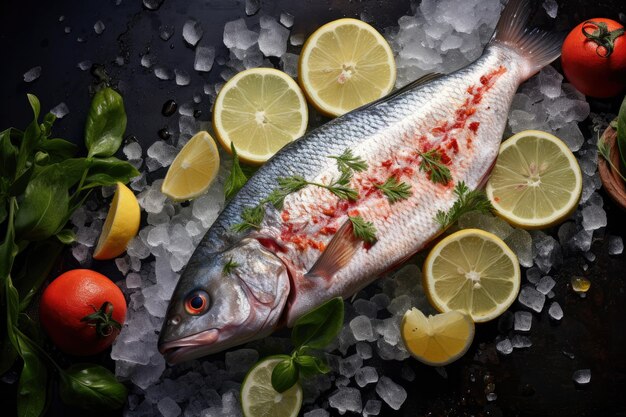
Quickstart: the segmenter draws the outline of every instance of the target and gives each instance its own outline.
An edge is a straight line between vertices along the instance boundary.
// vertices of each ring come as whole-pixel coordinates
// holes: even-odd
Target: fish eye
[[[209,304],[209,296],[205,291],[201,290],[195,290],[188,295],[185,301],[185,308],[188,313],[192,315],[200,315],[204,313],[208,310]]]

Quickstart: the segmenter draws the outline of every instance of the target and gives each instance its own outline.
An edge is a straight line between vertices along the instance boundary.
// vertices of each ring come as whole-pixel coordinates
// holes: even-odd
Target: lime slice
[[[498,215],[514,225],[525,229],[538,229],[554,226],[570,216],[576,210],[582,191],[582,175],[576,159],[565,143],[553,135],[540,131],[528,130],[519,133],[506,140],[501,146],[496,164],[487,184],[486,192]]]
[[[302,390],[299,382],[283,393],[279,393],[273,389],[271,382],[271,375],[273,370],[277,363],[284,359],[283,357],[269,357],[256,364],[248,373],[245,378],[241,390],[241,400],[243,411],[245,417],[296,417],[300,410],[302,403]]]
[[[423,278],[426,293],[432,305],[441,312],[457,310],[470,316],[476,322],[484,322],[494,319],[506,311],[516,298],[520,287],[520,268],[516,256],[502,240],[493,234],[477,229],[465,229],[446,237],[433,248],[425,261]]]
[[[161,188],[162,192],[169,197],[177,201],[192,199],[206,192],[217,176],[220,162],[219,153],[216,145],[212,137],[205,131],[201,131],[192,137],[179,152],[169,168]]]
[[[126,186],[118,181],[117,187],[97,244],[92,258],[99,260],[105,260],[112,259],[120,255],[125,251],[128,244],[137,234],[140,223],[140,208],[137,200],[133,192]]]
[[[213,113],[213,123],[219,142],[229,153],[233,142],[242,161],[254,164],[260,164],[266,161],[284,146],[303,135],[308,121],[308,111],[305,98],[297,83],[285,73],[271,68],[255,68],[241,72],[228,81],[221,90],[215,102]]]
[[[401,326],[401,334],[406,347],[413,357],[426,364],[436,366],[442,366],[450,363],[461,357],[470,348],[474,335],[474,323],[470,317],[458,311],[452,311],[427,317],[419,310],[414,308],[405,313]]]
[[[338,116],[387,95],[393,88],[396,77],[396,68],[393,53],[387,41],[371,26],[359,20],[346,18],[330,22],[316,30],[308,39],[303,47],[299,63],[299,80],[309,100],[318,111],[330,116]]]

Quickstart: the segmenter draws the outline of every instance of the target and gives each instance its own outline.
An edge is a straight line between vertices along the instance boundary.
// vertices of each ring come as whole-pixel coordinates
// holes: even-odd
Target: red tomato
[[[92,355],[102,351],[111,345],[118,334],[125,319],[127,307],[124,296],[118,287],[107,277],[94,271],[86,269],[76,269],[64,273],[58,277],[45,289],[40,302],[40,321],[44,329],[56,346],[65,352],[74,355]]]
[[[561,59],[564,72],[567,78],[578,90],[589,96],[603,98],[614,96],[620,93],[626,86],[626,35],[622,33],[624,29],[621,24],[613,20],[604,18],[594,18],[580,24],[573,29],[566,38],[563,45]]]

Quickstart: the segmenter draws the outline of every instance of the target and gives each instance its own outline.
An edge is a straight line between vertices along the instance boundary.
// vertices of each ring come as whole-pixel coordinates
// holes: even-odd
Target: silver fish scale
[[[454,182],[464,181],[471,188],[477,187],[488,173],[496,157],[511,100],[522,78],[523,69],[517,64],[523,61],[515,52],[503,46],[491,45],[477,62],[459,71],[376,104],[331,121],[282,149],[254,175],[220,215],[202,241],[193,259],[220,251],[241,238],[229,230],[237,223],[244,208],[255,206],[274,189],[278,178],[302,174],[307,180],[327,182],[337,175],[336,162],[328,156],[339,155],[348,148],[368,162],[369,167],[379,166],[382,161],[416,149],[406,138],[423,133],[433,145],[438,140],[429,133],[440,121],[453,120],[456,111],[468,96],[467,87],[479,85],[481,77],[502,66],[507,70],[497,78],[469,120],[480,122],[480,128],[473,138],[471,150],[461,149],[450,167]],[[321,253],[315,249],[302,250],[288,244],[288,252],[278,255],[291,266],[296,296],[288,314],[289,323],[311,308],[334,296],[349,296],[368,284],[380,274],[417,251],[440,232],[434,216],[440,210],[447,211],[455,201],[452,188],[432,183],[414,166],[415,174],[409,179],[413,190],[411,198],[390,206],[368,201],[358,208],[365,219],[373,222],[377,230],[378,242],[368,250],[359,249],[353,259],[328,282],[311,283],[304,275]],[[317,187],[307,187],[285,199],[285,208],[305,216],[310,213],[312,205],[335,196]],[[278,238],[281,220],[277,212],[265,217],[261,233]],[[327,244],[333,236],[326,236],[323,243]],[[307,225],[314,233],[315,225]]]

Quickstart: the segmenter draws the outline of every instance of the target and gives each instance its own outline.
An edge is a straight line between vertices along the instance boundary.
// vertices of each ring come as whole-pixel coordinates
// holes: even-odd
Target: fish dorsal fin
[[[324,251],[306,275],[304,276],[308,278],[322,278],[329,281],[341,268],[348,264],[360,246],[361,241],[354,236],[352,228],[352,222],[348,219],[336,233]]]
[[[422,85],[426,84],[439,78],[445,75],[444,74],[436,73],[427,73],[421,77],[416,80],[411,82],[395,91],[394,91],[383,97],[360,107],[357,110],[365,109],[389,100],[405,92]]]

